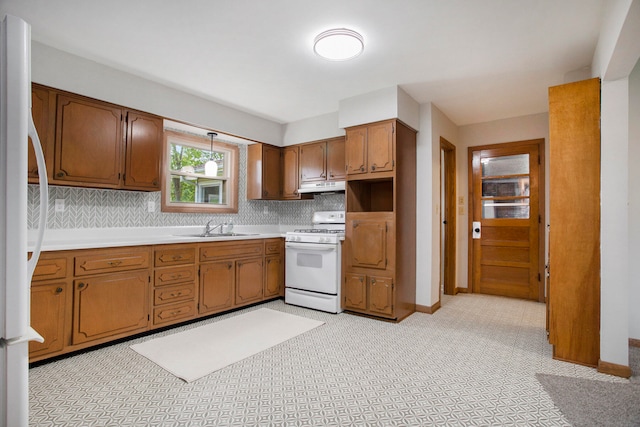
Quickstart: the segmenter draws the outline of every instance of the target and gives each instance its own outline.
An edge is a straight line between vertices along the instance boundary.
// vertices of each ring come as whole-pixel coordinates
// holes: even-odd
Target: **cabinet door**
[[[271,146],[265,145],[263,147],[263,181],[262,195],[264,199],[279,199],[281,195],[281,153],[279,148]]]
[[[360,174],[367,173],[367,127],[358,127],[360,128],[347,129],[346,133],[345,148],[345,157],[346,171],[347,175]]]
[[[162,146],[163,122],[161,118],[151,115],[133,111],[127,111],[126,153],[124,183],[124,188],[147,190],[160,190],[160,174]]]
[[[264,298],[271,297],[280,295],[283,282],[283,263],[280,255],[273,256],[269,256],[265,258],[265,275]]]
[[[306,144],[300,147],[300,180],[303,184],[305,182],[326,181],[326,142],[320,142],[318,143]]]
[[[366,276],[361,274],[345,273],[345,284],[343,289],[344,297],[344,309],[350,309],[365,310],[367,309],[366,286]]]
[[[262,258],[254,258],[236,262],[236,297],[235,301],[236,305],[241,305],[261,300],[263,293],[263,263]]]
[[[138,271],[79,279],[74,281],[74,315],[72,337],[73,344],[77,344],[105,338],[115,338],[143,331],[147,329],[149,318],[149,297],[150,277],[148,271]]]
[[[112,105],[86,99],[58,94],[55,148],[55,159],[53,167],[54,180],[63,183],[67,181],[72,181],[79,185],[103,186],[111,188],[118,187],[120,182],[122,151],[122,110]]]
[[[347,231],[347,239],[349,243],[348,260],[349,266],[354,267],[382,269],[386,269],[388,258],[387,254],[388,248],[387,243],[387,222],[383,220],[359,220],[348,220]]]
[[[378,124],[369,126],[367,132],[367,157],[370,172],[378,172],[391,171],[394,169],[393,146],[393,141],[394,125],[391,121],[386,123]]]
[[[299,168],[298,164],[299,146],[289,146],[282,149],[283,171],[282,198],[287,199],[297,199],[301,197],[298,192],[299,186]]]
[[[200,270],[199,313],[202,314],[218,312],[231,308],[234,304],[234,294],[235,272],[233,261],[222,261],[212,263],[200,264]]]
[[[327,168],[328,180],[342,180],[346,178],[345,163],[345,138],[337,138],[327,141]]]
[[[49,143],[48,137],[50,128],[49,121],[50,116],[49,111],[49,104],[50,96],[55,96],[44,88],[34,86],[32,89],[32,116],[41,144],[42,149],[46,158],[48,153]],[[35,154],[29,137],[28,150],[28,174],[29,182],[38,183],[38,171]]]
[[[29,342],[29,353],[30,357],[38,356],[57,351],[62,350],[64,345],[64,323],[66,308],[66,303],[68,288],[66,282],[58,282],[58,283],[35,285],[31,287],[31,326],[40,334],[44,337],[45,341],[42,344],[34,341]]]
[[[381,277],[373,276],[369,278],[369,311],[376,314],[391,315],[393,314],[393,288],[392,279],[387,277]]]

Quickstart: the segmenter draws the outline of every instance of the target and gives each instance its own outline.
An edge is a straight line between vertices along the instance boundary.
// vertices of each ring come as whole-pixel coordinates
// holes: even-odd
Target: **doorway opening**
[[[441,222],[440,227],[440,252],[441,250],[440,274],[441,294],[450,295],[456,295],[456,213],[455,209],[456,205],[456,164],[455,160],[456,154],[455,146],[445,139],[440,136],[440,166],[441,174],[440,191],[441,203],[440,218]]]

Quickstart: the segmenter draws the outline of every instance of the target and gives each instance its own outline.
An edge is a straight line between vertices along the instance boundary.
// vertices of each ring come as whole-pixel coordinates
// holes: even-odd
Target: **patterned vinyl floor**
[[[443,299],[443,307],[433,315],[415,313],[398,325],[347,314],[334,315],[287,305],[280,301],[265,303],[269,308],[325,321],[325,325],[191,383],[187,384],[133,351],[128,345],[153,338],[147,336],[32,368],[30,372],[30,425],[35,426],[397,426],[560,426],[569,425],[535,378],[537,372],[611,381],[624,381],[597,373],[594,369],[553,360],[545,331],[545,305],[538,303],[490,296],[461,294]],[[212,322],[256,308],[251,308],[160,333],[167,334]]]

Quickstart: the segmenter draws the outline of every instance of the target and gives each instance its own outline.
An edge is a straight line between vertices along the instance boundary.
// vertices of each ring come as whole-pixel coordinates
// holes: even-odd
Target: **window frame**
[[[171,143],[176,142],[207,151],[211,150],[211,140],[207,137],[168,130],[164,130],[163,143],[162,170],[161,203],[161,212],[206,213],[212,214],[223,213],[238,213],[239,173],[239,147],[234,144],[213,140],[213,151],[225,151],[229,153],[227,183],[227,203],[222,205],[215,205],[199,202],[190,203],[184,202],[174,202],[170,201],[171,194],[170,187],[171,174],[170,169],[170,153]]]

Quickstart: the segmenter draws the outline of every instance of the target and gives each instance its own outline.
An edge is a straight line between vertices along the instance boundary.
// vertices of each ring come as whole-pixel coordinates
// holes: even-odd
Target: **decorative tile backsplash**
[[[47,227],[52,229],[87,228],[183,226],[201,225],[212,219],[226,220],[231,219],[238,225],[300,225],[311,224],[312,212],[322,210],[344,210],[345,203],[343,194],[316,195],[314,200],[286,201],[263,201],[246,199],[246,145],[239,145],[240,151],[239,195],[238,214],[224,214],[166,213],[160,211],[161,192],[142,192],[118,190],[108,190],[53,186],[49,186],[49,204]],[[39,216],[39,189],[37,185],[29,185],[28,194],[28,215],[27,222],[29,230],[37,227]],[[54,205],[56,199],[64,199],[65,207],[64,212],[55,212]],[[155,205],[155,212],[148,212],[148,203],[152,201]]]

